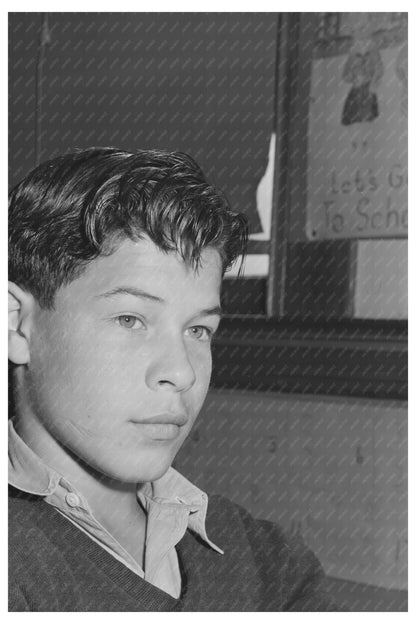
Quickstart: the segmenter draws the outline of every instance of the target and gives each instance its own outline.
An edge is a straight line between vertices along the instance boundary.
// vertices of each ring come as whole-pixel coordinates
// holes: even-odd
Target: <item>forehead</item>
[[[144,289],[156,297],[162,298],[168,302],[178,302],[184,298],[210,299],[219,299],[219,294],[222,275],[222,264],[219,252],[211,247],[202,251],[200,265],[196,270],[188,264],[175,252],[163,252],[148,238],[137,241],[125,240],[108,256],[100,256],[90,263],[80,277],[58,291],[57,300],[80,298],[94,298],[113,289],[132,288]]]

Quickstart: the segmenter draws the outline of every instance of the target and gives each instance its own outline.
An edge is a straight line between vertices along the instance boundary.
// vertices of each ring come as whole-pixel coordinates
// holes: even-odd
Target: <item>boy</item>
[[[183,154],[152,151],[129,153],[110,148],[94,148],[57,158],[38,167],[10,193],[9,358],[13,365],[14,411],[9,426],[10,464],[9,577],[10,611],[229,611],[334,610],[325,590],[322,570],[313,555],[300,543],[289,540],[271,523],[253,520],[246,511],[219,496],[208,497],[169,466],[192,427],[208,390],[211,368],[210,343],[220,321],[220,285],[223,274],[244,250],[247,235],[244,218],[230,211],[225,198],[207,183],[195,161]]]

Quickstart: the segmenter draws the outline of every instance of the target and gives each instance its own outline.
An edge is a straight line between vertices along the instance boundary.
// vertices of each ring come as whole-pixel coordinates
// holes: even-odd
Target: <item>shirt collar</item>
[[[161,509],[164,506],[179,506],[188,510],[188,527],[219,553],[224,554],[224,551],[214,544],[208,537],[206,531],[206,519],[208,504],[208,495],[193,484],[173,468],[169,468],[169,470],[159,479],[151,483],[146,483],[138,489],[138,497],[143,506],[148,510],[152,507],[159,506]]]
[[[222,550],[209,540],[205,527],[208,503],[208,498],[207,494],[194,485],[173,468],[169,468],[167,472],[158,480],[138,486],[137,496],[144,507],[149,511],[150,506],[164,506],[187,507],[189,511],[188,522],[188,528],[196,533],[217,552],[223,554]],[[9,420],[8,430],[9,450],[9,484],[18,489],[27,493],[47,497],[55,492],[61,480],[62,476],[42,461],[25,443],[16,432],[12,420]]]
[[[12,420],[9,420],[8,427],[8,458],[9,484],[18,489],[27,493],[36,495],[45,496],[52,494],[55,490],[60,480],[60,475],[45,464],[25,443],[15,431]]]

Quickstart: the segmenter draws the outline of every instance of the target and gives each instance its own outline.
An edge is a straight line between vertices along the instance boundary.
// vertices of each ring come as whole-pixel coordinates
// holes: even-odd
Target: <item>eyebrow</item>
[[[97,295],[96,298],[108,298],[120,295],[128,295],[158,303],[166,303],[165,299],[138,288],[126,286],[127,287],[121,286]],[[216,306],[198,311],[194,316],[208,316],[215,315],[222,316],[222,310],[220,305],[216,305]]]
[[[108,298],[119,295],[129,295],[153,301],[160,303],[164,303],[165,300],[160,297],[151,294],[147,292],[137,288],[133,287],[122,287],[117,287],[106,292],[100,294],[95,297],[100,298]]]

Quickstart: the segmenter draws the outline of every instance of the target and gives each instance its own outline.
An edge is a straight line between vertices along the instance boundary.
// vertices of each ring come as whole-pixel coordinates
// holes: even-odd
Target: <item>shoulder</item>
[[[9,487],[8,512],[9,548],[10,553],[21,551],[26,551],[29,543],[32,547],[41,548],[42,544],[48,542],[51,528],[50,524],[51,510],[41,497],[31,495]]]
[[[224,542],[239,549],[243,536],[247,543],[265,589],[265,600],[267,604],[274,606],[275,610],[302,611],[330,611],[337,610],[327,592],[325,574],[316,556],[305,544],[300,536],[291,536],[278,525],[267,520],[256,519],[242,507],[221,496],[211,495],[207,523],[208,530],[212,530],[213,539],[220,534]],[[218,536],[218,544],[222,545]]]
[[[52,554],[56,555],[55,550],[52,546],[50,537],[53,526],[49,519],[50,511],[47,505],[40,497],[32,496],[11,488],[9,492],[9,502],[8,506],[9,516],[8,527],[9,563],[11,572],[19,575],[30,574],[31,567],[42,567],[44,563]]]
[[[19,543],[33,533],[38,531],[39,519],[39,515],[42,515],[42,507],[43,501],[38,497],[23,493],[10,486],[9,487],[8,510],[9,532],[9,544],[14,542]]]
[[[209,503],[207,522],[216,525],[215,530],[223,528],[228,531],[232,531],[236,533],[243,531],[254,548],[260,551],[265,550],[269,553],[272,546],[272,551],[277,551],[281,554],[292,551],[297,551],[303,542],[290,536],[277,524],[267,520],[260,519],[256,519],[244,508],[225,497],[218,495],[211,495],[209,499]],[[261,547],[265,544],[265,548]]]
[[[64,554],[56,547],[51,539],[51,532],[58,529],[50,519],[52,510],[48,510],[48,505],[39,497],[28,495],[12,488],[9,491],[8,555],[9,565],[9,611],[32,611],[45,610],[45,604],[48,610],[58,610],[58,595],[54,590],[56,579],[66,567]]]
[[[51,554],[57,555],[56,541],[55,537],[61,532],[60,515],[53,507],[45,502],[42,497],[31,495],[9,487],[8,513],[9,545],[9,556],[13,558],[21,554],[29,561],[29,555],[36,558],[37,552],[43,558]]]

